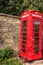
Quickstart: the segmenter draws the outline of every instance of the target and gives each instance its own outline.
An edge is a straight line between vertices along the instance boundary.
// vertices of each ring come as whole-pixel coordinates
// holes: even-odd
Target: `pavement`
[[[26,62],[22,65],[43,65],[43,60],[38,60],[36,61],[31,62],[33,63]]]

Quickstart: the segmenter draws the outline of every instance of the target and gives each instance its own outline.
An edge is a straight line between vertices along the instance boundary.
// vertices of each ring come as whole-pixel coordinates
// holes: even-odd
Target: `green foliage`
[[[2,61],[11,57],[13,57],[13,50],[10,48],[8,47],[2,50],[0,50],[0,61]]]
[[[22,63],[18,61],[19,60],[15,58],[10,60],[7,61],[7,60],[3,62],[0,63],[0,65],[24,65]]]
[[[1,13],[5,13],[15,15],[19,16],[23,11],[29,9],[34,10],[38,10],[42,12],[43,14],[43,0],[0,0],[0,11]]]
[[[22,65],[21,61],[20,63],[19,60],[15,57],[13,56],[14,52],[11,48],[12,47],[7,47],[2,50],[0,50],[0,65]]]

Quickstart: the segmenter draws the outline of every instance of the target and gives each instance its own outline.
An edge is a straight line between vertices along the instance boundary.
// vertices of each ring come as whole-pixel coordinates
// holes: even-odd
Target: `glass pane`
[[[26,52],[25,49],[22,49],[23,52]]]
[[[26,41],[22,41],[23,44],[26,44]]]
[[[39,42],[35,42],[34,41],[35,45],[39,45]]]
[[[23,36],[26,36],[26,33],[22,33]]]
[[[26,37],[21,38],[24,40],[26,40]]]
[[[24,20],[23,23],[23,25],[26,25],[26,20]]]
[[[35,41],[38,41],[40,39],[38,38],[34,38]]]
[[[34,20],[34,49],[35,53],[39,53],[39,32],[40,28],[39,30],[40,26],[40,21],[38,20]]]
[[[34,20],[34,24],[36,25],[40,25],[40,24],[39,20]]]
[[[39,32],[39,29],[34,29],[34,32]]]
[[[39,33],[34,33],[34,35],[39,37]]]

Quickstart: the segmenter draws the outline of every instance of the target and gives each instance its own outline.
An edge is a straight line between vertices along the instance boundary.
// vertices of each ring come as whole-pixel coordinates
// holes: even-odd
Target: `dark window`
[[[40,39],[35,37],[34,40],[36,41]]]
[[[21,39],[26,40],[26,37],[22,36],[24,37]]]
[[[27,28],[27,21],[26,20],[22,22],[22,45],[23,43],[22,47],[22,51],[25,52],[26,52],[25,48],[26,46],[27,41],[26,43],[27,39],[26,41],[27,38],[27,32],[26,34]]]
[[[35,36],[39,36],[39,33],[34,33]]]
[[[26,44],[26,41],[22,41],[23,44]]]
[[[35,28],[39,28],[40,25],[34,25]]]
[[[26,52],[25,49],[22,49],[23,52]]]
[[[34,32],[39,32],[39,29],[34,29]]]
[[[24,32],[25,31],[26,33],[26,28],[23,28],[22,31]]]
[[[39,50],[36,50],[35,52],[36,54],[39,53]]]
[[[36,20],[34,20],[34,48],[35,54],[38,53],[39,53],[39,33],[40,21]]]
[[[35,50],[39,49],[39,46],[35,46],[34,50],[35,48]]]
[[[26,33],[22,33],[23,36],[26,36]]]
[[[24,20],[23,22],[23,26],[24,25],[28,24],[26,22],[28,21]]]
[[[35,42],[34,41],[35,45],[39,45],[39,42]]]

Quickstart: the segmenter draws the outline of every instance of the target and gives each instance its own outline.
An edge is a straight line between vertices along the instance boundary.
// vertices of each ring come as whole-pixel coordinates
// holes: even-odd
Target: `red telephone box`
[[[29,10],[25,11],[25,12],[21,14],[20,23],[20,56],[24,58],[29,61],[40,59],[42,58],[42,14],[40,12],[36,11],[30,11]]]

